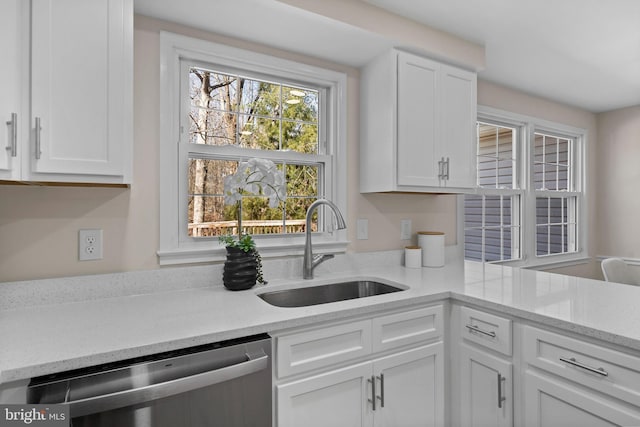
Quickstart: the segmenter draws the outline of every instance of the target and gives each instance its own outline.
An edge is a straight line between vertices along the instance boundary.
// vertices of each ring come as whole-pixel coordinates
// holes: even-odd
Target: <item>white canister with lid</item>
[[[405,246],[405,268],[421,268],[422,264],[422,249],[418,246]]]
[[[445,233],[436,231],[421,231],[417,233],[418,235],[418,244],[422,249],[422,265],[426,267],[443,267],[445,263],[444,250]]]

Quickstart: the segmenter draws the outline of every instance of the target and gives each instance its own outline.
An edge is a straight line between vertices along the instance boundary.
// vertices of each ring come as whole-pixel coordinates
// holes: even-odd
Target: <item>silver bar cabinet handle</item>
[[[7,126],[10,126],[11,129],[10,134],[10,140],[9,145],[5,148],[11,153],[11,157],[17,157],[17,113],[11,113],[11,120],[6,122]]]
[[[602,368],[594,368],[578,361],[574,358],[568,358],[560,357],[559,360],[563,362],[577,367],[602,376],[606,377],[610,374]]]
[[[40,160],[41,156],[41,121],[40,117],[35,117],[35,158]]]
[[[498,390],[497,389],[498,395],[498,408],[502,408],[503,407],[503,403],[506,399],[507,398],[503,396],[502,384],[507,379],[504,377],[499,373],[498,374],[498,386],[497,384]]]
[[[376,409],[376,387],[375,378],[373,375],[367,380],[371,385],[371,399],[367,400],[372,404],[372,408],[374,412]]]
[[[493,331],[486,331],[478,327],[479,326],[468,324],[470,325],[466,325],[466,328],[470,330],[470,331],[477,332],[490,337],[495,338],[497,334]]]
[[[444,174],[444,178],[445,180],[449,180],[450,161],[449,157],[447,157],[445,162],[444,163],[446,172]]]
[[[88,398],[65,402],[69,408],[71,417],[77,417],[118,408],[155,400],[183,393],[244,376],[267,369],[270,362],[268,355],[263,353],[252,359],[248,354],[247,361],[193,375],[143,387],[116,392]]]
[[[443,179],[443,162],[444,161],[440,160],[438,162],[438,178],[439,180]]]
[[[384,375],[382,372],[377,378],[379,379],[380,383],[380,395],[377,397],[380,401],[380,407],[383,408],[384,408],[384,400],[385,402],[384,393]]]

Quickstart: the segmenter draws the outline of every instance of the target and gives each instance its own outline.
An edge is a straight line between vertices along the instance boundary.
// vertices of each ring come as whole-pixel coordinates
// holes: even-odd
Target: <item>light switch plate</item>
[[[403,219],[405,220],[401,220],[401,230],[400,239],[403,240],[410,240],[411,238],[412,221],[409,219]]]

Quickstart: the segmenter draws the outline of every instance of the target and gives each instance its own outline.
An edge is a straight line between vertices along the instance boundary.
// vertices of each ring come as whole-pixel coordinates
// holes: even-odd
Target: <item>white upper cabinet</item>
[[[132,79],[133,9],[131,0],[33,0],[22,8],[30,8],[10,39],[19,41],[31,54],[21,65],[20,72],[14,78],[14,85],[23,87],[21,101],[29,107],[18,115],[17,154],[10,163],[6,179],[29,181],[126,184],[131,182],[132,149]],[[7,107],[2,105],[2,115],[7,116]]]
[[[26,16],[26,9],[23,4],[24,0],[4,0],[0,5],[0,50],[2,51],[4,60],[0,66],[0,125],[1,129],[0,136],[0,179],[8,180],[19,179],[19,158],[18,135],[22,133],[19,127],[24,119],[21,90],[23,84],[22,73],[23,53],[28,46],[20,44],[24,41],[21,36],[21,24]]]
[[[361,77],[361,99],[360,186],[361,192],[389,192],[393,191],[454,193],[470,191],[475,185],[475,138],[477,77],[475,73],[411,54],[394,50],[370,62],[363,70]]]
[[[442,88],[440,102],[441,114],[441,137],[437,145],[441,150],[439,156],[445,157],[446,162],[446,179],[443,184],[447,187],[470,188],[476,187],[476,163],[477,125],[477,74],[447,65],[441,65],[441,84]]]

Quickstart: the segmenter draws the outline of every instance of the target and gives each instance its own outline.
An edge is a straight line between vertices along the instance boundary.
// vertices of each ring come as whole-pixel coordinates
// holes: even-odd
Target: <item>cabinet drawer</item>
[[[440,304],[439,306],[430,307],[378,317],[373,319],[373,351],[377,352],[411,344],[423,342],[441,337],[443,333],[443,308]]]
[[[640,358],[603,347],[532,327],[526,325],[523,336],[524,360],[530,365],[535,366],[601,392],[636,405],[640,407]]]
[[[460,335],[466,340],[486,347],[506,355],[511,356],[512,352],[512,324],[511,320],[476,310],[466,307],[461,307]]]
[[[280,378],[310,370],[327,366],[371,354],[371,319],[343,324],[330,326],[320,329],[276,337],[277,367],[277,374]]]

